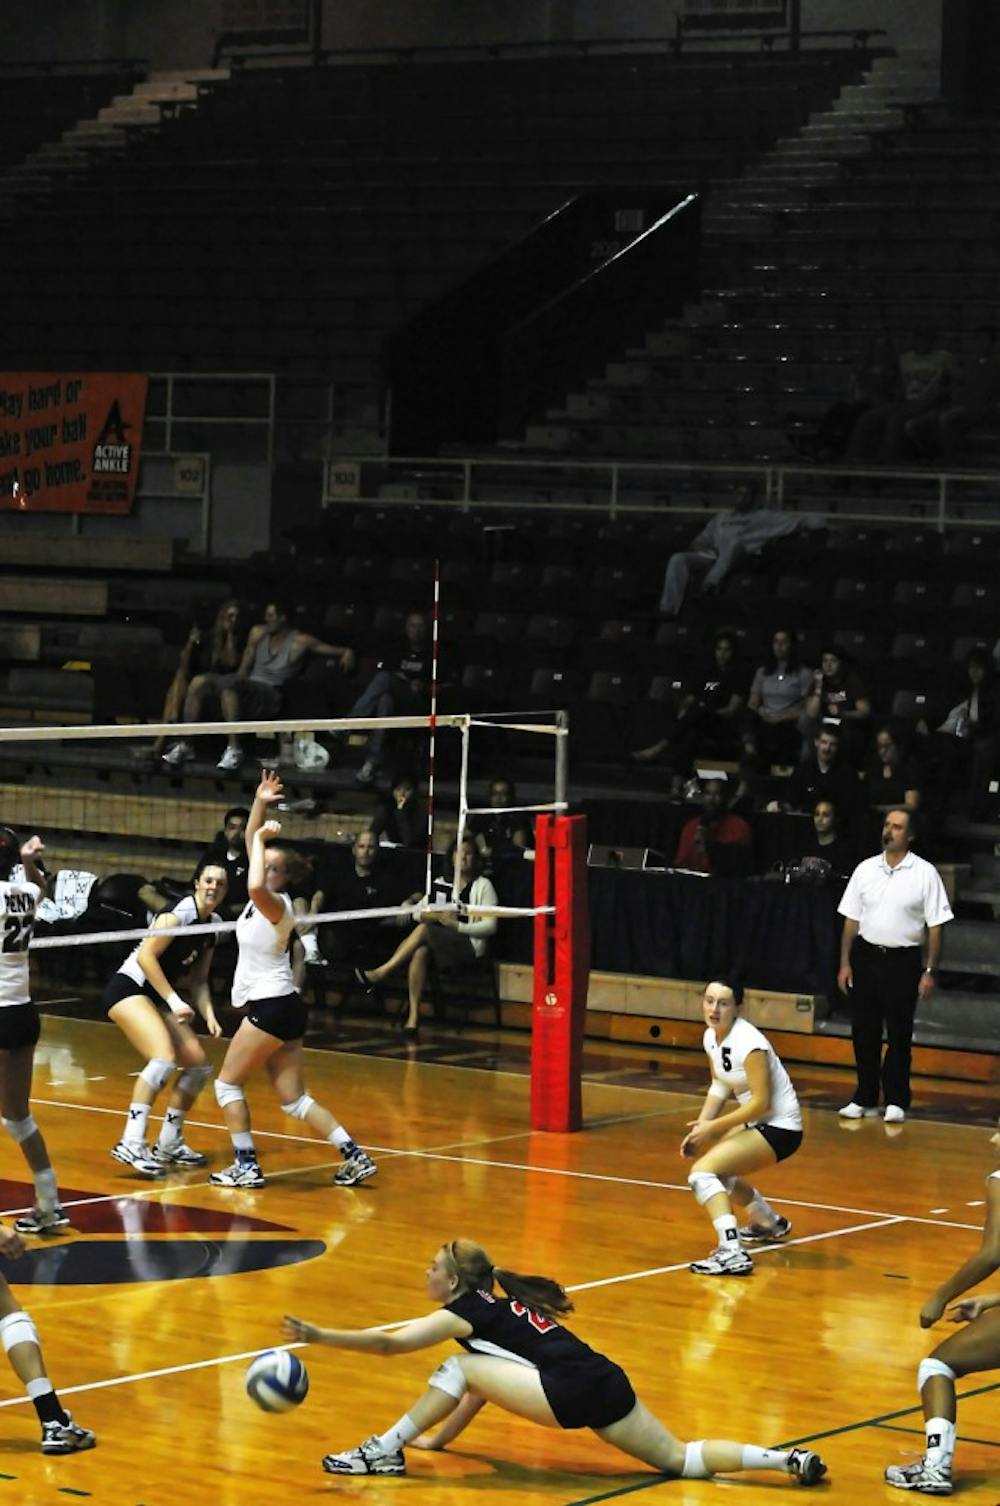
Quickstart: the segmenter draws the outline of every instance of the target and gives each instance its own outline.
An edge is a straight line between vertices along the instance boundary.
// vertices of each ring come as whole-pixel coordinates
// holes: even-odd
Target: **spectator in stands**
[[[737,659],[737,641],[734,633],[723,631],[716,635],[710,662],[691,679],[690,687],[684,691],[671,725],[657,741],[633,753],[635,761],[647,763],[664,755],[672,776],[672,793],[679,793],[690,767],[695,745],[722,754],[735,751],[739,743],[739,721],[746,702],[747,690],[747,672]]]
[[[749,872],[752,859],[751,847],[752,837],[750,827],[744,819],[726,810],[724,780],[708,779],[702,784],[702,812],[685,823],[681,831],[674,859],[674,867],[709,873],[725,870],[724,876],[734,875],[740,871]],[[731,853],[724,850],[734,848],[743,849],[734,862]]]
[[[923,777],[919,767],[894,727],[884,723],[876,730],[874,755],[865,779],[865,791],[868,805],[884,813],[894,809],[917,811],[921,805]]]
[[[984,326],[968,335],[965,347],[954,374],[948,399],[943,406],[909,419],[905,426],[905,436],[919,456],[953,462],[960,457],[965,437],[973,430],[996,421],[1000,412],[1000,368],[996,356],[996,332],[992,327]]]
[[[814,739],[820,723],[835,723],[840,732],[839,749],[843,761],[855,762],[862,752],[869,719],[871,715],[871,701],[863,681],[839,646],[832,644],[821,649],[820,668],[815,672],[812,690],[807,698],[802,729],[804,742],[803,757],[807,756],[810,742]]]
[[[911,345],[900,357],[902,392],[900,400],[882,404],[871,409],[858,420],[848,450],[847,459],[858,460],[873,459],[887,463],[899,459],[904,449],[906,427],[913,419],[939,413],[948,405],[953,363],[952,352],[936,344],[936,332],[925,329],[914,333]]]
[[[740,491],[734,506],[717,514],[693,539],[687,549],[672,555],[666,567],[659,605],[660,615],[672,618],[680,614],[692,574],[703,576],[701,589],[703,595],[715,594],[737,561],[748,555],[758,557],[769,542],[786,537],[803,528],[825,526],[818,517],[755,507],[759,490],[756,482],[747,482]]]
[[[399,651],[378,664],[376,672],[352,708],[351,715],[361,717],[380,717],[422,715],[427,713],[431,663],[431,651],[426,614],[413,610],[407,616],[404,626],[404,642]],[[377,728],[369,734],[366,757],[356,776],[359,783],[368,784],[373,782],[379,769],[386,731]]]
[[[489,804],[492,814],[469,817],[467,830],[474,839],[483,862],[484,872],[494,875],[505,861],[521,854],[533,845],[530,819],[525,813],[508,810],[516,801],[516,788],[513,780],[505,776],[498,776],[491,781],[489,789]]]
[[[813,810],[811,828],[799,854],[800,863],[807,859],[828,864],[830,873],[839,877],[845,877],[852,872],[857,860],[856,845],[842,828],[838,809],[832,800],[822,797],[817,800]]]
[[[378,802],[369,827],[378,840],[390,845],[423,849],[427,841],[428,820],[426,803],[419,797],[417,781],[412,774],[404,773],[395,778],[389,799]]]
[[[362,831],[355,837],[349,853],[337,845],[328,845],[315,861],[315,889],[308,901],[301,898],[292,902],[296,916],[307,917],[329,911],[350,911],[385,908],[403,903],[404,896],[381,861],[378,839],[374,831]],[[320,950],[316,933],[300,923],[299,930],[307,963],[322,965],[328,959],[358,967],[373,966],[386,950],[386,928],[396,924],[391,918],[329,923],[324,932],[325,957]]]
[[[212,628],[207,633],[197,624],[192,625],[182,650],[176,671],[167,692],[161,716],[163,723],[175,723],[186,719],[188,693],[198,686],[200,697],[218,677],[231,675],[237,671],[243,652],[242,607],[238,600],[230,598],[219,606]],[[175,765],[184,761],[187,744],[182,741],[174,742],[167,752],[163,754],[164,736],[156,738],[149,750],[135,750],[144,758],[162,756],[166,764]]]
[[[345,672],[354,666],[354,655],[351,649],[326,643],[291,626],[285,604],[274,599],[266,605],[263,622],[250,629],[242,659],[235,674],[211,677],[212,684],[192,685],[185,703],[185,721],[201,720],[202,700],[210,691],[219,693],[222,719],[229,721],[278,718],[281,712],[284,688],[308,654],[337,659]],[[238,734],[231,734],[217,767],[225,771],[237,770],[241,765],[244,757]],[[195,757],[194,747],[181,742],[179,754],[173,747],[164,757],[167,761],[178,764]]]
[[[224,815],[223,826],[199,860],[195,872],[199,871],[210,861],[224,868],[227,874],[228,885],[224,902],[217,909],[221,919],[235,920],[248,902],[247,877],[249,861],[245,843],[245,834],[250,812],[247,807],[231,807]]]
[[[988,814],[988,785],[992,775],[1000,742],[1000,688],[987,650],[974,648],[966,656],[961,699],[953,706],[935,732],[930,732],[925,721],[918,722],[917,729],[926,738],[921,751],[930,783],[946,793],[965,784],[971,795],[970,813],[975,818]]]
[[[770,810],[812,811],[819,799],[827,799],[846,814],[856,807],[859,793],[859,784],[856,773],[842,764],[839,757],[840,737],[837,727],[821,725],[816,733],[809,758],[797,766],[781,799],[773,801],[766,807]]]
[[[795,633],[788,627],[779,627],[773,632],[770,655],[754,674],[742,727],[744,778],[748,777],[762,759],[768,763],[776,760],[786,763],[799,762],[800,740],[798,725],[805,712],[807,698],[814,685],[813,671],[800,664]]]
[[[860,362],[853,373],[848,398],[833,404],[822,419],[813,435],[789,435],[794,448],[805,457],[820,463],[829,463],[840,459],[848,447],[858,419],[874,408],[897,402],[901,399],[901,381],[899,359],[891,333],[883,329],[871,334]]]

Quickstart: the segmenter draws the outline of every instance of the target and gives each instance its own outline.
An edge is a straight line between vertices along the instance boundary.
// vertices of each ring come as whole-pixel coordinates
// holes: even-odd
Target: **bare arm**
[[[853,972],[850,961],[851,949],[859,931],[859,922],[845,916],[841,940],[840,965],[838,976],[838,985],[842,992],[846,992],[853,987]]]
[[[216,1016],[209,986],[209,979],[212,957],[212,949],[208,947],[199,960],[191,975],[189,992],[191,993],[194,1006],[203,1019],[210,1035],[214,1038],[221,1037],[222,1028]]]
[[[241,676],[248,676],[255,659],[257,646],[267,630],[263,625],[257,625],[251,629],[236,673]]]
[[[345,646],[332,645],[305,633],[297,633],[291,652],[292,663],[296,662],[307,653],[311,653],[321,658],[336,658],[343,669],[352,668],[354,661],[354,651]]]
[[[252,843],[257,830],[268,817],[270,806],[280,799],[284,792],[282,781],[275,771],[264,769],[257,789],[245,833],[245,843],[248,856],[252,858]]]
[[[36,834],[27,839],[20,849],[19,854],[27,881],[37,886],[41,891],[43,895],[48,893],[49,883],[47,876],[42,870],[37,861],[45,849],[42,839]]]
[[[738,1104],[726,1113],[705,1115],[708,1099],[698,1119],[690,1124],[681,1148],[682,1154],[691,1158],[724,1137],[731,1130],[747,1124],[752,1120],[766,1120],[770,1105],[770,1080],[766,1051],[759,1049],[751,1052],[746,1058],[745,1069],[751,1097],[744,1104]],[[710,1088],[709,1098],[715,1096]]]
[[[257,910],[273,925],[277,925],[285,916],[285,906],[281,897],[270,890],[266,884],[266,841],[281,832],[280,823],[268,820],[261,825],[255,831],[250,851],[250,860],[247,879],[248,895]]]
[[[468,1337],[473,1333],[472,1326],[451,1312],[442,1309],[390,1332],[373,1328],[357,1330],[325,1329],[291,1316],[283,1318],[282,1331],[286,1338],[360,1352],[389,1356],[408,1353],[434,1346],[449,1339]]]
[[[938,1321],[947,1305],[972,1287],[991,1276],[1000,1266],[1000,1178],[992,1177],[988,1181],[987,1214],[980,1248],[951,1275],[947,1278],[924,1304],[920,1313],[920,1325],[925,1328]]]
[[[175,991],[163,971],[159,960],[174,938],[170,933],[161,936],[149,936],[140,945],[136,959],[144,975],[171,1010],[181,1020],[187,1022],[193,1018],[195,1012]],[[154,928],[159,932],[169,933],[176,931],[178,924],[177,916],[171,912],[158,916]]]

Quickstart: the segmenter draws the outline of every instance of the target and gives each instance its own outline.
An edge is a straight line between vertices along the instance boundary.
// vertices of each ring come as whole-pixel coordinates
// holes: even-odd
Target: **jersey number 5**
[[[1,950],[3,954],[22,953],[27,950],[32,937],[34,918],[30,916],[21,917],[9,916],[4,920],[4,935]]]
[[[721,1047],[721,1057],[723,1070],[727,1072],[732,1071],[732,1065],[731,1052],[728,1046]]]
[[[542,1316],[536,1312],[528,1308],[521,1302],[514,1299],[511,1303],[511,1310],[514,1315],[527,1317],[529,1324],[538,1332],[544,1334],[557,1326],[555,1322]]]

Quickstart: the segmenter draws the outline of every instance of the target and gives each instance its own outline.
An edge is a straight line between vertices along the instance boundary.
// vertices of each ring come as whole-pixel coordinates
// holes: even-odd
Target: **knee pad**
[[[220,1107],[225,1108],[227,1104],[244,1100],[245,1094],[242,1085],[227,1083],[216,1077],[214,1084],[214,1088],[216,1099]]]
[[[37,1132],[37,1125],[30,1113],[26,1118],[18,1121],[6,1119],[2,1119],[3,1127],[16,1143],[20,1144]]]
[[[688,1183],[698,1204],[703,1206],[716,1194],[725,1193],[726,1189],[723,1183],[714,1173],[700,1172],[692,1172],[688,1177]]]
[[[947,1364],[932,1357],[922,1359],[918,1367],[918,1390],[922,1389],[927,1380],[934,1376],[942,1376],[951,1381],[956,1380],[956,1374]]]
[[[159,1092],[166,1084],[175,1069],[175,1064],[172,1060],[154,1059],[148,1061],[138,1076],[155,1092]]]
[[[281,1105],[282,1110],[286,1115],[305,1122],[309,1109],[314,1105],[315,1100],[307,1094],[303,1094],[298,1099],[291,1103]]]
[[[14,1346],[23,1343],[31,1343],[38,1346],[38,1335],[33,1320],[24,1310],[6,1315],[0,1322],[0,1336],[5,1352],[9,1353]]]
[[[703,1441],[689,1442],[685,1447],[684,1465],[682,1471],[682,1478],[705,1479],[710,1478],[711,1473],[705,1465],[703,1455]]]
[[[203,1065],[185,1068],[178,1079],[175,1086],[178,1091],[195,1096],[199,1093],[206,1082],[212,1075],[213,1069],[211,1065],[207,1063]]]
[[[447,1393],[457,1401],[461,1400],[468,1388],[468,1383],[460,1362],[456,1356],[448,1356],[429,1377],[428,1384]]]

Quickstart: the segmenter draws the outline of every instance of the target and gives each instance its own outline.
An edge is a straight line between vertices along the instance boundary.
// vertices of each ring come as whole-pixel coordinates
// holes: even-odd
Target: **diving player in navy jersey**
[[[295,1317],[284,1318],[283,1331],[286,1338],[386,1356],[413,1352],[452,1339],[467,1353],[448,1357],[430,1376],[428,1389],[386,1434],[371,1436],[357,1448],[325,1456],[322,1467],[333,1475],[405,1475],[404,1448],[462,1406],[467,1419],[474,1409],[471,1401],[488,1402],[547,1427],[592,1428],[601,1438],[668,1476],[703,1479],[715,1474],[757,1469],[784,1471],[805,1485],[815,1484],[827,1471],[819,1455],[806,1449],[778,1450],[713,1439],[685,1444],[671,1435],[637,1398],[625,1373],[611,1359],[593,1350],[557,1320],[573,1309],[565,1290],[552,1279],[495,1268],[484,1250],[470,1239],[456,1239],[440,1247],[426,1272],[426,1291],[441,1310],[391,1331],[323,1329]]]

